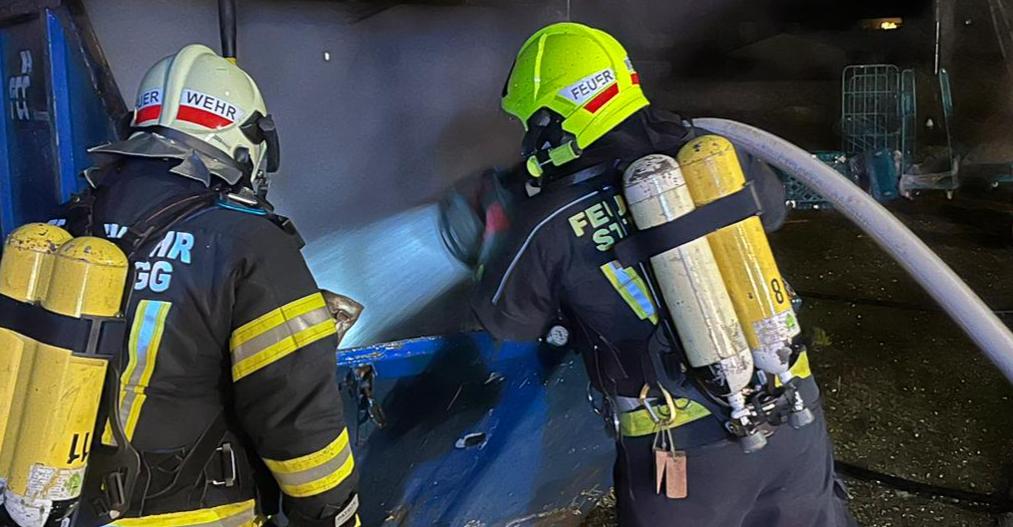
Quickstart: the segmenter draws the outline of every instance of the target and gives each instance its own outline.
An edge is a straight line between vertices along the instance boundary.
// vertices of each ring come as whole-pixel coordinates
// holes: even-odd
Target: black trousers
[[[858,527],[848,509],[846,492],[834,474],[832,448],[821,409],[815,409],[816,420],[799,431],[786,425],[779,427],[763,450],[746,455],[737,443],[729,441],[687,449],[688,498],[675,500],[656,494],[652,437],[624,438],[619,445],[614,473],[620,527]]]

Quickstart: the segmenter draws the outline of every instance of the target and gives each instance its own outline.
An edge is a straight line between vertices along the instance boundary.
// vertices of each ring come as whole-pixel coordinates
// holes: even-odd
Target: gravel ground
[[[824,391],[824,403],[838,459],[922,482],[978,492],[1008,492],[1013,463],[1013,389],[944,313],[880,249],[836,212],[793,212],[786,227],[771,238],[782,271],[807,301],[800,318],[813,343],[812,365]],[[963,277],[993,308],[1013,310],[1013,247],[1011,243],[1011,196],[993,194],[983,197],[959,197],[953,201],[932,197],[892,205],[893,211]],[[969,511],[947,502],[914,496],[868,483],[851,481],[852,509],[864,527],[917,527],[931,525],[959,527],[992,527],[998,524],[995,515]],[[607,498],[589,517],[585,526],[615,525],[613,502]]]

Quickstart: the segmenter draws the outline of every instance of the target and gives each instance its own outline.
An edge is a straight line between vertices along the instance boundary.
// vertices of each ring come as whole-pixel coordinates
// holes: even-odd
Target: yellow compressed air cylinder
[[[72,239],[71,234],[59,227],[43,223],[31,223],[18,228],[9,235],[5,243],[2,261],[0,261],[0,293],[15,300],[28,303],[36,303],[46,296],[52,270],[55,260],[55,255],[62,245]]]
[[[651,261],[661,294],[675,323],[690,366],[697,368],[712,366],[720,370],[729,395],[738,394],[748,383],[753,373],[753,362],[745,339],[711,249],[705,239],[697,239],[652,257]],[[638,159],[627,168],[624,174],[624,192],[636,225],[639,229],[648,229],[677,219],[693,211],[695,207],[686,187],[684,176],[676,160],[667,155],[653,154]],[[740,405],[740,398],[732,406]]]
[[[778,268],[759,217],[754,216],[709,234],[707,238],[758,367],[768,373],[790,378],[789,367],[792,339],[801,332],[788,291]],[[746,182],[738,157],[732,144],[725,138],[714,135],[704,135],[691,141],[680,150],[678,157],[690,193],[696,206],[702,206],[741,190]]]
[[[31,223],[18,228],[10,234],[5,242],[3,257],[0,261],[0,293],[16,301],[33,304],[38,303],[46,294],[56,254],[61,246],[72,238],[68,232],[59,227],[43,223]],[[23,401],[28,388],[36,342],[11,330],[0,327],[0,491],[8,476],[18,429],[23,412],[23,405],[13,401]]]
[[[103,317],[115,316],[119,311],[127,272],[127,258],[116,245],[104,239],[86,236],[77,238],[63,246],[57,255],[53,272],[54,277],[42,302],[43,307],[49,311],[77,318],[82,316]]]
[[[28,385],[27,375],[23,382],[19,382],[19,377],[23,367],[26,371],[30,371],[31,365],[26,363],[25,357],[26,353],[25,348],[29,348],[28,355],[32,354],[35,343],[7,329],[0,329],[0,491],[1,493],[9,471],[10,460],[13,455],[13,446],[8,448],[8,442],[13,445],[15,437],[22,413],[22,406],[13,404],[13,400],[23,400],[24,393]]]
[[[79,497],[96,420],[107,363],[102,359],[77,356],[64,349],[38,343],[35,352],[29,380],[31,388],[25,399],[25,409],[13,455],[8,483],[6,505],[12,516],[36,517],[53,508],[55,502],[65,502]]]
[[[95,428],[107,364],[105,359],[75,354],[68,350],[22,337],[27,342],[17,382],[28,387],[19,398],[15,394],[14,405],[21,406],[21,414],[14,438],[4,441],[3,454],[10,457],[4,506],[13,519],[24,525],[44,525],[46,517],[60,517],[79,496]],[[112,242],[92,237],[79,237],[64,243],[54,257],[50,281],[40,305],[46,310],[73,318],[115,316],[119,311],[129,266],[125,256]]]

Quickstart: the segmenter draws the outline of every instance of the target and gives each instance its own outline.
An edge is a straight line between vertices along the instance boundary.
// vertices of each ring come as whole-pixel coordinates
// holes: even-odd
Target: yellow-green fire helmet
[[[576,23],[565,22],[550,25],[538,31],[527,40],[519,52],[504,89],[502,104],[503,109],[523,122],[526,131],[524,153],[528,160],[528,170],[535,176],[542,175],[541,167],[549,163],[558,166],[573,160],[587,147],[617,126],[635,112],[649,104],[640,87],[639,77],[622,45],[610,35],[600,30]]]

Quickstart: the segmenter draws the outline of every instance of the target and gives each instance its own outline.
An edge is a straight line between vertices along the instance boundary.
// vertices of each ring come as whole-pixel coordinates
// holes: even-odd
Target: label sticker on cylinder
[[[790,341],[801,332],[796,316],[792,309],[790,309],[776,315],[753,322],[753,330],[759,342],[760,347],[764,349],[770,349],[790,344]]]
[[[658,154],[652,154],[641,158],[634,162],[627,171],[624,192],[629,203],[634,204],[649,199],[654,198],[671,191],[686,187],[686,182],[683,174],[677,162],[669,156]],[[689,209],[676,215],[679,217],[695,208],[686,190],[686,200],[680,200],[678,196],[673,195],[673,199],[677,199],[684,206]]]
[[[59,501],[73,499],[80,496],[85,468],[63,469],[35,463],[30,469],[27,487],[27,495],[38,499]]]
[[[793,310],[789,310],[779,316],[784,317],[784,324],[788,331],[789,337],[793,338],[797,336],[802,332],[796,316]]]
[[[16,495],[8,489],[4,491],[4,506],[13,521],[16,525],[31,526],[41,526],[47,521],[52,512],[52,500],[34,499],[28,498]]]

